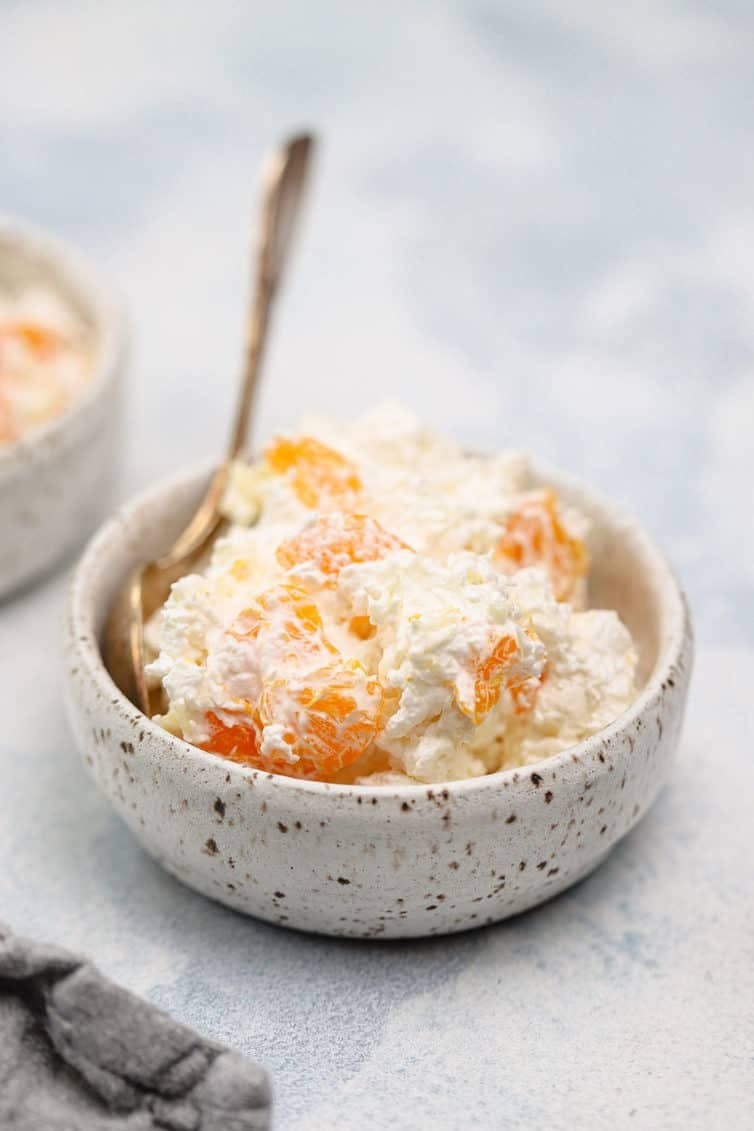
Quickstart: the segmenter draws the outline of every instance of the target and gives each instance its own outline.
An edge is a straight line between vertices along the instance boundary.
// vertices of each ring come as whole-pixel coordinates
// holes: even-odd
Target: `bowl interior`
[[[561,475],[542,470],[535,473],[535,482],[553,484],[563,499],[579,507],[593,523],[590,547],[592,558],[588,604],[595,608],[614,608],[631,631],[639,653],[639,689],[644,686],[679,629],[682,618],[681,598],[673,577],[662,556],[639,527],[612,506],[576,482]],[[203,492],[209,475],[207,469],[186,474],[138,498],[99,533],[82,562],[77,583],[78,598],[73,600],[86,615],[86,628],[99,640],[114,592],[134,565],[164,553],[184,525]]]
[[[613,506],[569,478],[541,472],[540,482],[553,483],[562,498],[576,506],[591,520],[590,551],[592,561],[589,578],[588,603],[589,608],[614,609],[631,632],[639,657],[637,675],[638,689],[643,688],[658,664],[682,617],[682,607],[677,583],[663,557],[642,530]]]

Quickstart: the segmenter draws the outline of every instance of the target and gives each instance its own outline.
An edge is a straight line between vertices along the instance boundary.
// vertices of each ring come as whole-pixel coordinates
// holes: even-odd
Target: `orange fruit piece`
[[[283,627],[298,639],[308,634],[316,633],[322,629],[322,621],[318,608],[307,592],[299,586],[283,583],[272,587],[255,597],[255,604],[242,612],[230,630],[234,636],[256,636],[263,628],[275,626]]]
[[[381,687],[357,661],[344,660],[323,634],[320,612],[306,591],[294,585],[280,584],[261,594],[254,603],[237,617],[229,633],[239,640],[255,641],[259,648],[261,691],[245,704],[245,712],[229,723],[213,711],[206,714],[211,736],[200,746],[208,751],[268,772],[303,778],[327,778],[359,759],[371,744],[377,731],[382,699]],[[286,761],[285,752],[273,753],[262,751],[262,730],[273,723],[282,727],[281,741],[298,760]]]
[[[355,563],[379,560],[394,550],[409,548],[401,540],[388,532],[374,519],[365,515],[344,513],[339,511],[320,516],[311,522],[297,535],[281,543],[276,552],[277,559],[284,568],[288,569],[304,562],[310,562],[324,574],[329,575],[331,584],[335,584],[338,574],[345,566]]]
[[[285,761],[285,759],[272,756],[263,757],[261,753],[258,726],[251,718],[247,721],[229,724],[224,723],[214,712],[209,712],[206,717],[210,727],[210,738],[205,742],[200,744],[200,748],[235,762],[248,765],[267,772],[310,779],[318,776],[317,767],[311,759],[302,759],[294,765]]]
[[[557,496],[552,489],[530,492],[503,524],[503,532],[495,550],[494,558],[499,567],[510,574],[523,567],[540,566],[548,572],[557,601],[564,601],[573,596],[578,581],[586,574],[589,564],[588,554],[584,542],[568,532],[560,516]]]
[[[60,347],[62,343],[59,333],[49,327],[36,323],[23,320],[19,320],[0,324],[0,343],[4,340],[15,340],[21,342],[27,349],[41,357],[48,357],[55,353]]]
[[[355,661],[342,663],[334,662],[300,679],[275,678],[264,688],[257,709],[246,719],[227,724],[211,711],[207,715],[211,735],[200,747],[205,750],[268,772],[306,779],[328,778],[359,759],[369,747],[376,734],[381,701],[381,690],[377,681],[370,679],[359,664]],[[269,754],[262,751],[260,737],[263,726],[278,722],[283,724],[282,740],[298,761],[289,761],[281,754]]]
[[[505,633],[497,639],[489,652],[477,660],[471,673],[472,679],[458,679],[455,687],[456,699],[460,710],[478,724],[499,700],[503,688],[507,689],[511,696],[516,714],[524,714],[534,709],[538,693],[545,674],[529,676],[521,667],[521,653],[515,637]],[[533,629],[528,628],[527,635],[536,640]]]
[[[338,452],[313,437],[302,436],[293,438],[280,437],[265,450],[265,458],[270,468],[279,474],[288,474],[294,491],[303,504],[313,509],[329,503],[349,500],[361,491],[362,483],[355,466]]]
[[[321,654],[325,656],[336,651],[322,633],[322,620],[317,606],[306,591],[295,585],[279,584],[259,595],[254,604],[241,612],[229,630],[230,634],[238,639],[257,639],[265,650],[278,649],[280,663],[301,665],[302,660]]]
[[[263,692],[259,709],[260,719],[265,723],[285,721],[284,740],[301,762],[287,765],[281,772],[294,776],[303,776],[299,768],[313,763],[318,777],[327,778],[356,761],[364,754],[376,735],[381,701],[381,687],[356,661],[333,663],[298,680],[275,679]]]
[[[376,634],[376,628],[367,615],[358,615],[351,617],[348,626],[350,631],[363,640],[369,639]]]
[[[503,684],[509,685],[517,682],[519,651],[517,642],[511,634],[505,634],[498,639],[490,652],[477,662],[472,673],[472,684],[456,685],[456,698],[460,709],[478,724],[499,699]]]
[[[229,724],[224,723],[215,712],[209,711],[206,717],[210,728],[210,738],[200,745],[202,749],[221,755],[233,761],[253,764],[259,756],[259,740],[257,730],[252,721]]]

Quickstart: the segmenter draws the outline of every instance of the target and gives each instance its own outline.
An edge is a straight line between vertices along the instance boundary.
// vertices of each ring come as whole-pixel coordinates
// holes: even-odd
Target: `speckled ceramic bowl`
[[[12,221],[0,219],[0,292],[12,293],[33,284],[54,290],[78,315],[92,335],[96,352],[95,370],[89,386],[63,414],[10,445],[0,445],[0,598],[44,572],[88,534],[99,519],[114,467],[119,400],[118,385],[124,358],[125,337],[122,319],[103,282],[74,253],[51,238]]]
[[[618,609],[640,647],[642,687],[633,705],[606,730],[538,765],[446,785],[389,788],[328,785],[261,773],[205,753],[163,732],[122,697],[104,669],[98,641],[113,591],[133,564],[160,552],[181,527],[199,497],[207,475],[193,472],[144,494],[100,530],[83,556],[72,585],[66,627],[68,713],[87,765],[101,789],[147,851],[176,877],[212,898],[274,923],[333,935],[399,937],[447,933],[503,919],[549,899],[591,872],[652,804],[668,776],[679,737],[691,665],[692,639],[685,601],[665,561],[640,529],[590,492],[558,475],[541,476],[592,517],[595,527],[590,603]]]

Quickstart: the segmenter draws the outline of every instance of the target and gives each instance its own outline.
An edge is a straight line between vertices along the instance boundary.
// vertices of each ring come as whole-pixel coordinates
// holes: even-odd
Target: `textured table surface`
[[[301,1131],[347,1128],[588,1127],[754,1127],[754,871],[750,862],[754,785],[754,524],[751,517],[754,411],[754,161],[752,146],[754,16],[746,3],[597,3],[346,4],[0,2],[0,206],[74,239],[111,274],[131,311],[133,350],[120,496],[219,449],[233,394],[255,176],[264,145],[291,125],[312,123],[326,136],[313,200],[277,331],[261,405],[260,435],[290,420],[292,404],[354,413],[385,397],[395,397],[476,447],[519,443],[595,482],[638,514],[672,557],[691,595],[699,655],[676,778],[651,814],[590,880],[543,909],[501,926],[451,939],[403,945],[357,945],[285,933],[216,907],[170,880],[140,851],[83,774],[61,710],[57,648],[67,569],[0,609],[0,854],[0,914],[16,928],[88,953],[110,974],[206,1034],[262,1060],[274,1075],[277,1127]]]

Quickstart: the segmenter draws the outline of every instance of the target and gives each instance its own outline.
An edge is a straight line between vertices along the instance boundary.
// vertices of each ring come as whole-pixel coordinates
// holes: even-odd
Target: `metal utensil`
[[[166,554],[157,560],[136,566],[114,597],[105,627],[103,654],[109,672],[117,686],[144,714],[153,714],[144,672],[144,623],[165,602],[173,583],[209,551],[223,524],[220,508],[232,461],[245,449],[274,300],[280,285],[304,191],[315,140],[310,133],[293,136],[267,159],[263,170],[261,215],[256,252],[256,279],[246,331],[241,385],[227,451],[195,513]]]

